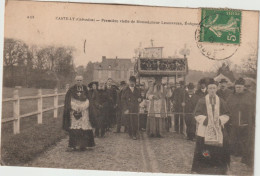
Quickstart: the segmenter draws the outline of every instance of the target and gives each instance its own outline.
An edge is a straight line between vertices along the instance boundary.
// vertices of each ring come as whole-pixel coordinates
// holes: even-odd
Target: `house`
[[[106,56],[102,56],[102,62],[100,62],[94,63],[93,80],[98,81],[105,81],[109,78],[110,78],[114,79],[112,80],[118,83],[121,81],[127,81],[131,75],[134,75],[134,62],[131,61],[131,59],[117,58],[106,58]]]

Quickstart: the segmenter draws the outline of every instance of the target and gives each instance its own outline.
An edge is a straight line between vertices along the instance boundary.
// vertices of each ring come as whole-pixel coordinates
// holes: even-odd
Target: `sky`
[[[198,48],[195,38],[196,25],[183,25],[161,24],[163,22],[175,22],[184,24],[186,22],[199,23],[200,15],[199,9],[176,8],[131,6],[120,6],[87,4],[39,2],[9,1],[6,6],[5,13],[5,37],[19,39],[30,45],[49,46],[49,45],[60,46],[69,46],[75,48],[74,57],[75,66],[82,65],[86,66],[89,61],[95,62],[101,60],[102,56],[109,58],[133,58],[135,55],[134,50],[139,47],[141,42],[143,48],[151,46],[151,38],[154,46],[163,47],[163,56],[166,57],[177,55],[182,56],[178,53],[185,45],[190,51],[188,58],[189,68],[194,70],[209,71],[221,61],[214,61],[204,56]],[[257,48],[258,38],[258,13],[251,11],[245,11],[242,13],[241,36],[241,42],[235,53],[229,60],[234,64],[241,65],[243,59],[247,58],[252,51],[252,46]],[[160,24],[149,24],[137,23],[137,20],[144,21],[158,21]],[[129,20],[130,23],[122,23],[120,20]],[[118,23],[108,21],[113,21],[118,20]],[[135,21],[135,23],[131,23],[131,19]],[[84,50],[84,42],[85,44],[85,53]],[[83,19],[86,21],[78,21]]]

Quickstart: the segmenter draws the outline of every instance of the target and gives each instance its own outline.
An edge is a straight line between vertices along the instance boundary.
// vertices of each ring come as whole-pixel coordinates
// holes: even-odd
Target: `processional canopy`
[[[144,77],[151,76],[166,76],[171,77],[169,76],[183,75],[183,76],[187,74],[188,70],[187,59],[185,54],[183,58],[163,58],[162,52],[163,48],[163,47],[153,47],[145,48],[143,54],[138,57],[136,67],[137,74]]]

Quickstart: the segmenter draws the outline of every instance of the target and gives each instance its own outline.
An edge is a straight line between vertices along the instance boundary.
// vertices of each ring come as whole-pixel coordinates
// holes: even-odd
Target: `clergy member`
[[[231,123],[231,127],[230,142],[232,150],[231,149],[231,154],[235,156],[242,156],[242,162],[250,166],[253,166],[254,156],[254,142],[255,120],[255,100],[253,97],[253,95],[245,91],[245,81],[243,78],[239,78],[239,79],[235,81],[235,93],[229,96],[227,103],[229,107],[231,113],[231,117],[230,121]]]
[[[209,174],[222,175],[226,174],[230,161],[230,156],[228,146],[228,140],[227,127],[229,119],[229,114],[227,106],[223,99],[219,98],[216,94],[217,89],[217,85],[214,79],[210,79],[207,86],[208,90],[208,94],[204,97],[199,100],[197,105],[195,109],[195,119],[198,125],[197,130],[197,138],[192,167],[192,172],[200,174]]]
[[[95,145],[94,141],[94,137],[92,129],[92,125],[94,124],[94,120],[90,118],[89,113],[89,100],[87,88],[86,86],[82,84],[83,78],[82,76],[76,76],[75,81],[76,79],[76,84],[70,88],[67,92],[65,97],[65,101],[63,119],[63,129],[69,132],[69,139],[68,150],[66,151],[71,151],[76,150],[78,146],[80,148],[79,149],[83,151],[86,150],[86,147],[92,147]]]
[[[170,88],[166,89],[162,84],[162,77],[158,76],[156,77],[155,78],[155,84],[151,87],[149,89],[146,96],[147,96],[148,100],[150,101],[148,109],[148,115],[146,129],[147,132],[150,137],[163,137],[163,136],[167,130],[166,129],[166,122],[167,114],[166,101],[166,97],[170,98],[172,95]]]

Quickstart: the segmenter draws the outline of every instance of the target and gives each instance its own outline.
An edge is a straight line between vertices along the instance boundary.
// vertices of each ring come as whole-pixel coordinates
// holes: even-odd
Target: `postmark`
[[[241,11],[237,10],[217,9],[201,9],[200,37],[200,42],[208,42],[221,43],[236,44],[240,44],[241,24]]]
[[[206,57],[213,60],[224,60],[234,56],[240,45],[241,39],[240,40],[241,34],[241,11],[228,10],[224,9],[201,9],[200,14],[200,18],[201,20],[197,29],[195,32],[195,38],[197,46],[201,53]]]

